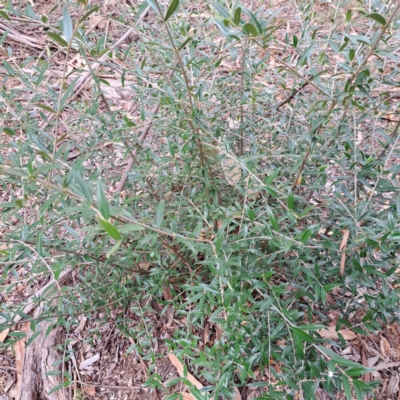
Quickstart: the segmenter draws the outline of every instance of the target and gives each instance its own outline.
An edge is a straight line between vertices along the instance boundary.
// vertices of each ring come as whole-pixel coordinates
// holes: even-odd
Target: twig
[[[128,161],[127,165],[114,193],[116,194],[120,194],[127,180],[128,176],[129,173],[134,163],[134,159],[136,158],[138,150],[138,147],[136,147]],[[149,132],[152,125],[152,121],[150,121],[146,126],[143,131],[138,140],[139,144],[142,144],[147,136]],[[151,113],[154,117],[157,114],[160,107],[160,104],[156,104],[151,111]]]
[[[94,63],[91,67],[93,71],[97,69],[101,64],[108,59],[108,53],[116,47],[123,43],[130,35],[133,31],[133,29],[129,29],[114,45],[110,47],[109,51],[106,52],[98,61]],[[87,71],[81,76],[75,85],[74,92],[69,99],[70,102],[74,100],[80,93],[83,89],[85,85],[92,75],[91,71]],[[47,115],[47,121],[43,121],[39,128],[44,129],[54,119],[55,115],[54,113]]]
[[[244,145],[243,128],[244,112],[244,108],[242,102],[242,100],[244,92],[244,71],[245,65],[246,47],[247,41],[244,41],[242,53],[241,66],[240,88],[240,97],[241,95],[240,104],[241,102],[240,109],[240,123],[239,132],[240,136],[239,145],[239,155],[242,156],[244,151]]]
[[[70,274],[76,267],[68,268],[62,272],[57,280],[53,279],[35,293],[34,295],[30,296],[25,307],[23,308],[22,313],[27,314],[33,310],[36,306],[34,300],[40,296],[46,291],[53,285],[56,284],[61,285],[67,279]],[[21,314],[17,314],[12,318],[11,322],[15,324],[22,320]],[[6,322],[6,318],[0,316],[0,323]]]
[[[0,23],[0,32],[4,33],[8,31],[7,38],[9,38],[15,41],[29,46],[35,48],[42,50],[43,50],[43,45],[37,44],[32,42],[32,41],[36,41],[36,39],[30,38],[29,39],[24,35],[21,34],[13,28],[8,26],[3,23]]]

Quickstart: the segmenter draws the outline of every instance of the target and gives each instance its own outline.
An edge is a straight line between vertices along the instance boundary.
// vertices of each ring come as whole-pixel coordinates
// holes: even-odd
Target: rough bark
[[[50,390],[62,382],[61,375],[53,376],[45,375],[52,370],[60,370],[62,365],[53,366],[53,364],[61,359],[60,355],[55,350],[56,345],[62,342],[63,337],[62,333],[62,329],[58,328],[51,331],[47,337],[46,332],[49,326],[48,322],[43,322],[36,328],[41,330],[41,334],[26,348],[24,365],[22,377],[21,394],[19,400],[67,400],[67,392],[61,389],[49,395],[48,394]]]

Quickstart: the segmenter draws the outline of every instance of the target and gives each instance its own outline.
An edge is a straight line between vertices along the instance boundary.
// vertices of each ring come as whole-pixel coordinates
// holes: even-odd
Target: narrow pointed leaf
[[[287,204],[289,209],[292,210],[294,209],[294,205],[295,205],[294,201],[294,197],[292,192],[291,189],[288,195],[287,202]]]
[[[374,20],[380,24],[382,25],[386,25],[386,19],[382,16],[381,15],[376,13],[371,13],[373,14],[369,14],[366,16]]]
[[[83,22],[84,21],[93,13],[97,11],[98,11],[99,7],[97,4],[96,6],[91,9],[80,19],[79,23]]]
[[[241,13],[242,11],[241,7],[239,7],[235,10],[234,17],[234,23],[237,27],[240,23],[241,17]]]
[[[46,33],[53,41],[57,43],[63,47],[67,47],[68,45],[68,43],[59,35],[53,32],[46,32]]]
[[[73,26],[71,17],[67,6],[64,6],[63,9],[63,26],[64,36],[67,42],[70,42],[72,38],[73,30]]]
[[[156,14],[158,16],[162,18],[162,15],[160,15],[160,11],[158,6],[156,2],[153,0],[147,0],[147,3],[153,10]]]
[[[258,32],[254,25],[253,25],[250,23],[245,23],[243,27],[244,32],[251,35],[252,36],[257,36],[258,34]]]
[[[103,181],[99,180],[97,186],[96,196],[97,200],[97,207],[98,211],[99,211],[104,219],[108,220],[110,217],[110,207],[104,192],[104,185]]]
[[[56,111],[52,108],[44,104],[38,103],[36,103],[33,105],[44,110],[44,111],[53,112],[51,113],[56,113]]]
[[[157,205],[156,210],[156,226],[159,227],[162,225],[164,217],[165,203],[165,201],[163,200]]]
[[[179,7],[180,2],[178,1],[180,0],[172,0],[172,1],[169,7],[165,16],[165,22],[174,14]]]
[[[112,248],[107,252],[106,257],[108,259],[119,249],[122,243],[122,240],[118,240]]]
[[[109,222],[105,220],[102,218],[98,217],[97,219],[99,223],[99,225],[103,228],[105,232],[107,232],[110,237],[116,240],[120,240],[121,238],[121,236],[117,228]]]
[[[87,184],[82,177],[79,171],[72,171],[73,175],[80,188],[82,193],[86,199],[90,202],[92,202],[92,196]]]

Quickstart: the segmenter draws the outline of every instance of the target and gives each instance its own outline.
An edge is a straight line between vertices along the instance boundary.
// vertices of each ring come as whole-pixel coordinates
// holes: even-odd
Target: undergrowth
[[[184,321],[167,341],[168,347],[209,385],[203,392],[190,388],[196,398],[233,398],[233,387],[263,386],[263,399],[293,398],[300,393],[303,399],[313,399],[321,387],[334,399],[340,393],[363,400],[380,382],[364,382],[362,376],[371,370],[340,355],[347,342],[341,333],[347,328],[359,336],[375,333],[398,319],[398,266],[400,204],[398,174],[398,125],[390,117],[396,113],[392,89],[398,87],[398,3],[381,1],[337,2],[321,16],[308,1],[274,7],[253,5],[253,10],[238,2],[173,2],[165,6],[154,0],[132,7],[120,4],[110,17],[121,37],[129,28],[135,40],[113,47],[115,41],[102,30],[87,32],[86,21],[100,10],[81,1],[53,8],[54,15],[37,16],[29,5],[18,10],[7,3],[1,15],[24,18],[30,26],[46,30],[48,38],[47,50],[24,59],[2,60],[1,119],[2,134],[0,168],[2,190],[8,195],[1,206],[1,282],[3,294],[12,294],[21,278],[28,281],[59,279],[68,268],[76,270],[75,284],[51,287],[33,300],[44,308],[39,318],[26,315],[25,303],[2,302],[2,331],[20,322],[46,320],[71,330],[81,313],[95,319],[99,308],[107,313],[121,305],[143,318],[149,298],[174,309],[174,319]],[[74,96],[78,78],[103,55],[107,56],[99,68],[117,75],[123,88],[129,91],[129,111],[105,91],[110,84],[91,67],[91,96]],[[139,326],[133,331],[121,317],[118,328],[136,339],[135,351],[152,361],[151,336]],[[63,59],[63,72],[55,86],[46,77],[57,57]],[[331,312],[336,312],[337,339],[325,338],[320,332],[329,325]],[[212,323],[219,335],[208,343],[195,333]],[[77,54],[84,62],[71,78],[66,62]],[[2,54],[10,57],[13,49],[5,44],[7,31],[0,40]],[[259,383],[253,380],[255,370],[267,371],[268,380]],[[162,388],[155,372],[146,383],[153,388]],[[133,161],[122,181],[123,171],[122,158]],[[16,330],[5,344],[12,345],[20,336]],[[293,7],[298,11],[291,21],[285,16]],[[65,373],[64,386],[73,385],[72,378]],[[23,278],[16,270],[24,264]],[[172,299],[164,299],[167,287]]]

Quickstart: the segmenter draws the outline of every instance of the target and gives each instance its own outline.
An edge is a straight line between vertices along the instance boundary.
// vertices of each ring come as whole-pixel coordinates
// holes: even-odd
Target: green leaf
[[[279,225],[277,220],[271,209],[268,206],[267,211],[267,213],[270,221],[274,230],[279,232]]]
[[[98,180],[96,193],[97,203],[97,208],[100,213],[105,220],[109,220],[110,216],[110,207],[104,192],[104,183],[102,180]]]
[[[324,325],[320,324],[311,324],[307,325],[303,325],[297,326],[297,329],[304,330],[312,330],[310,331],[324,329],[327,328]]]
[[[15,132],[12,128],[7,127],[3,127],[3,132],[11,136],[15,136],[16,133]]]
[[[269,186],[271,185],[273,181],[276,177],[280,171],[280,168],[278,168],[274,170],[270,176],[269,175],[265,182],[266,185]]]
[[[152,0],[146,0],[148,5],[151,7],[156,14],[158,16],[162,18],[164,17],[160,14],[160,10],[156,1]]]
[[[354,49],[350,49],[349,52],[349,60],[352,61],[354,59],[355,55],[355,51]]]
[[[39,232],[37,236],[36,250],[37,250],[38,255],[42,257],[43,255],[43,249],[42,244],[43,240],[43,236],[42,232]]]
[[[302,330],[296,327],[290,326],[290,330],[294,332],[304,341],[311,344],[315,342],[313,338],[313,337],[306,333]]]
[[[120,247],[122,243],[122,240],[118,240],[112,248],[108,251],[106,255],[106,259],[109,259]]]
[[[68,47],[68,44],[60,35],[53,32],[46,32],[46,33],[53,41],[57,43],[63,47]]]
[[[90,191],[86,183],[82,177],[79,171],[77,171],[73,170],[72,173],[81,190],[82,193],[87,200],[91,203],[92,201],[92,196]]]
[[[9,32],[8,30],[5,30],[3,34],[0,39],[0,46],[3,44]]]
[[[352,396],[350,384],[348,379],[346,375],[343,374],[342,378],[343,388],[345,393],[346,399],[347,400],[352,400]]]
[[[60,370],[54,370],[46,372],[46,375],[49,376],[57,376],[62,374],[62,371]]]
[[[91,14],[97,11],[98,11],[99,7],[97,4],[96,6],[95,6],[86,13],[79,21],[79,23],[81,23],[87,19]]]
[[[233,20],[235,25],[238,26],[240,24],[241,18],[241,14],[242,10],[241,7],[237,7],[234,14],[234,18]]]
[[[123,233],[127,233],[135,231],[141,231],[145,229],[141,226],[137,224],[131,223],[132,224],[127,224],[123,225],[119,228],[119,232]]]
[[[63,30],[66,41],[69,42],[71,41],[73,32],[73,26],[71,17],[67,6],[65,5],[63,8],[63,19],[62,17],[63,25]]]
[[[244,33],[249,34],[252,36],[258,36],[258,32],[254,25],[253,25],[250,23],[246,23],[245,25],[244,23],[243,29]]]
[[[120,240],[121,238],[121,236],[117,228],[109,222],[100,217],[97,217],[97,219],[102,228],[108,233],[110,237],[116,240]]]
[[[338,356],[330,358],[332,361],[339,365],[353,367],[357,367],[357,368],[361,365],[355,362],[344,358],[339,356]]]
[[[73,92],[74,90],[75,85],[79,78],[79,76],[75,78],[70,84],[63,95],[60,104],[60,110],[63,111],[64,109],[65,104],[66,104],[68,99]]]
[[[346,22],[349,22],[351,19],[352,14],[352,10],[351,9],[347,11],[346,16]]]
[[[49,395],[55,392],[60,389],[65,388],[71,385],[71,382],[67,380],[60,384],[52,388],[48,393],[48,395]]]
[[[313,232],[313,229],[311,228],[307,228],[306,230],[302,232],[300,236],[300,240],[303,244],[307,242],[308,238],[309,239]]]
[[[0,16],[9,21],[10,21],[10,19],[8,15],[4,12],[0,10]]]
[[[34,103],[33,105],[44,110],[44,111],[53,112],[51,113],[56,113],[56,111],[52,108],[44,104],[38,103]]]
[[[164,219],[165,201],[163,200],[162,199],[158,205],[157,204],[156,211],[156,226],[157,228],[161,227],[162,224]]]
[[[380,24],[382,25],[386,25],[386,19],[384,17],[377,13],[371,13],[366,16],[374,20]]]
[[[54,278],[57,280],[58,280],[60,275],[63,270],[64,264],[62,263],[53,263],[51,266],[51,268],[54,274]]]
[[[5,60],[3,60],[3,64],[5,68],[9,74],[10,75],[13,77],[15,76],[15,72],[13,67]]]
[[[291,210],[293,210],[295,205],[294,198],[292,191],[290,190],[288,195],[287,202],[288,208]]]
[[[255,26],[259,35],[260,34],[262,33],[262,28],[255,14],[251,12],[251,11],[247,9],[246,12],[249,15],[252,22]]]
[[[369,368],[362,366],[358,366],[360,367],[354,367],[349,369],[345,371],[346,375],[351,376],[359,376],[368,373],[374,372],[374,370],[373,368]]]
[[[172,0],[172,1],[169,7],[165,16],[164,21],[167,22],[171,16],[172,16],[179,7],[180,1],[178,0]]]
[[[223,18],[228,19],[230,18],[230,14],[227,8],[226,8],[220,4],[216,2],[211,2],[212,6],[216,9]]]

